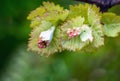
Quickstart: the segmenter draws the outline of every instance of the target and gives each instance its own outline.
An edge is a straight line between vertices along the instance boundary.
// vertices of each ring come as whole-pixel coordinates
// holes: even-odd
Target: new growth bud
[[[40,33],[38,41],[38,47],[41,48],[45,48],[50,45],[50,43],[52,40],[55,29],[55,27],[53,25],[51,28],[47,30]]]
[[[80,33],[80,28],[76,28],[70,29],[70,27],[67,31],[67,33],[70,39],[71,38],[72,38],[79,35]]]
[[[70,27],[67,31],[67,34],[69,38],[67,39],[70,39],[76,36],[80,36],[80,39],[84,42],[88,40],[91,42],[93,41],[92,30],[88,25],[84,25],[80,27],[76,27],[75,29],[75,27],[71,29]]]

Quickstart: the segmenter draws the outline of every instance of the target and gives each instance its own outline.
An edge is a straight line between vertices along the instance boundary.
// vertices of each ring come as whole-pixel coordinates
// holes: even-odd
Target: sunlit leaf
[[[120,33],[120,16],[118,16],[113,13],[104,13],[102,16],[102,22],[104,25],[103,29],[104,27],[104,34],[109,37],[114,37],[118,36],[118,33]]]
[[[33,31],[32,31],[30,36],[31,36],[28,46],[28,50],[30,50],[39,54],[44,55],[42,54],[48,55],[52,54],[61,50],[60,43],[60,35],[59,37],[60,33],[60,30],[57,28],[55,28],[55,29],[52,40],[51,41],[49,46],[45,48],[39,48],[38,45],[38,41],[40,33],[47,30],[52,27],[52,24],[50,22],[42,21],[42,24],[38,27],[34,28]]]
[[[63,38],[61,39],[63,39],[62,42],[63,49],[71,50],[72,51],[81,50],[85,45],[89,43],[90,42],[82,42],[80,38],[80,36],[77,36],[73,38],[69,39],[69,35],[68,37],[67,32],[68,28],[81,28],[81,26],[82,26],[84,22],[84,18],[83,18],[79,16],[75,18],[74,18],[71,20],[69,20],[63,24],[61,28],[62,32],[63,37],[62,35]]]
[[[58,20],[59,21],[64,21],[68,15],[69,11],[67,9],[63,9],[63,7],[58,6],[60,5],[55,5],[54,3],[50,2],[43,2],[43,6],[38,7],[38,8],[31,12],[27,18],[27,19],[32,20],[31,25],[32,29],[33,28],[39,25],[40,25],[42,20],[50,21],[51,23],[55,25],[59,24]]]

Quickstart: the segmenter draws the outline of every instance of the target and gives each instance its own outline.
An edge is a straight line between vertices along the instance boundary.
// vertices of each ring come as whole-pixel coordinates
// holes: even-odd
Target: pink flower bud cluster
[[[72,38],[79,35],[80,33],[80,28],[71,28],[73,29],[69,28],[67,31],[67,33],[70,39],[71,38]]]
[[[38,48],[47,48],[45,47],[49,46],[50,42],[47,40],[42,40],[42,38],[41,36],[38,40]]]

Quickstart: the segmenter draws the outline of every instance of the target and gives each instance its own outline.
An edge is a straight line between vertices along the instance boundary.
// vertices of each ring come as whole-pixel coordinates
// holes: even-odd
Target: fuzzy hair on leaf
[[[65,49],[73,51],[81,50],[84,46],[88,44],[90,42],[83,42],[81,41],[79,36],[77,36],[71,39],[68,39],[68,36],[66,32],[67,32],[68,28],[79,28],[83,25],[84,21],[84,17],[83,19],[80,15],[79,17],[74,18],[70,20],[69,20],[66,22],[61,26],[62,34],[63,36],[62,37],[63,41],[62,39],[62,45],[63,49]]]
[[[67,9],[63,9],[65,8],[58,6],[60,5],[55,5],[54,3],[50,2],[43,2],[43,6],[38,7],[38,8],[33,11],[28,15],[27,19],[32,21],[30,26],[33,28],[39,26],[40,25],[42,20],[50,21],[53,25],[55,25],[59,24],[58,21],[64,21],[68,15],[69,13],[69,12]]]
[[[60,42],[61,44],[60,39],[60,35],[59,37],[60,33],[60,30],[57,28],[56,27],[53,35],[53,37],[49,46],[45,48],[39,48],[38,46],[38,42],[39,36],[42,31],[45,31],[52,27],[52,24],[51,23],[46,21],[42,21],[42,24],[38,27],[34,28],[30,35],[31,37],[29,41],[28,48],[28,50],[30,50],[39,54],[44,55],[42,54],[49,55],[55,53],[62,50],[61,49]]]
[[[101,23],[101,20],[100,22],[101,18],[101,13],[99,12],[100,10],[97,6],[88,4],[78,4],[80,5],[76,5],[70,6],[70,13],[68,17],[69,18],[71,19],[72,18],[79,16],[83,17],[85,20],[84,24],[90,25],[90,26],[92,29],[94,39],[91,45],[93,46],[91,47],[98,47],[104,44],[104,40],[103,35],[104,37],[103,30]]]
[[[92,47],[97,47],[98,48],[100,46],[104,45],[104,36],[103,38],[104,34],[103,29],[101,22],[101,13],[99,12],[99,8],[98,8],[94,5],[93,5],[89,7],[88,10],[88,19],[87,17],[88,21],[88,24],[91,26],[94,40],[93,41],[92,45],[91,43]]]

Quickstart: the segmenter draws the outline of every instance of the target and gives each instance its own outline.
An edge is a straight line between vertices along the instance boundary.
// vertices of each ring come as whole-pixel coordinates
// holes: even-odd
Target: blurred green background
[[[29,34],[31,30],[29,27],[30,22],[26,18],[29,13],[33,10],[41,5],[43,1],[49,1],[47,0],[1,0],[0,5],[0,81],[120,81],[120,36],[116,38],[105,38],[105,46],[102,47],[95,52],[93,53],[78,53],[66,51],[52,55],[49,57],[41,57],[40,55],[36,54],[31,54],[33,53],[27,51],[27,44],[29,36]],[[68,9],[68,5],[77,4],[78,2],[70,0],[48,0],[54,2]],[[110,9],[109,11],[116,13],[118,15],[120,15],[120,5],[116,5],[116,6]]]

